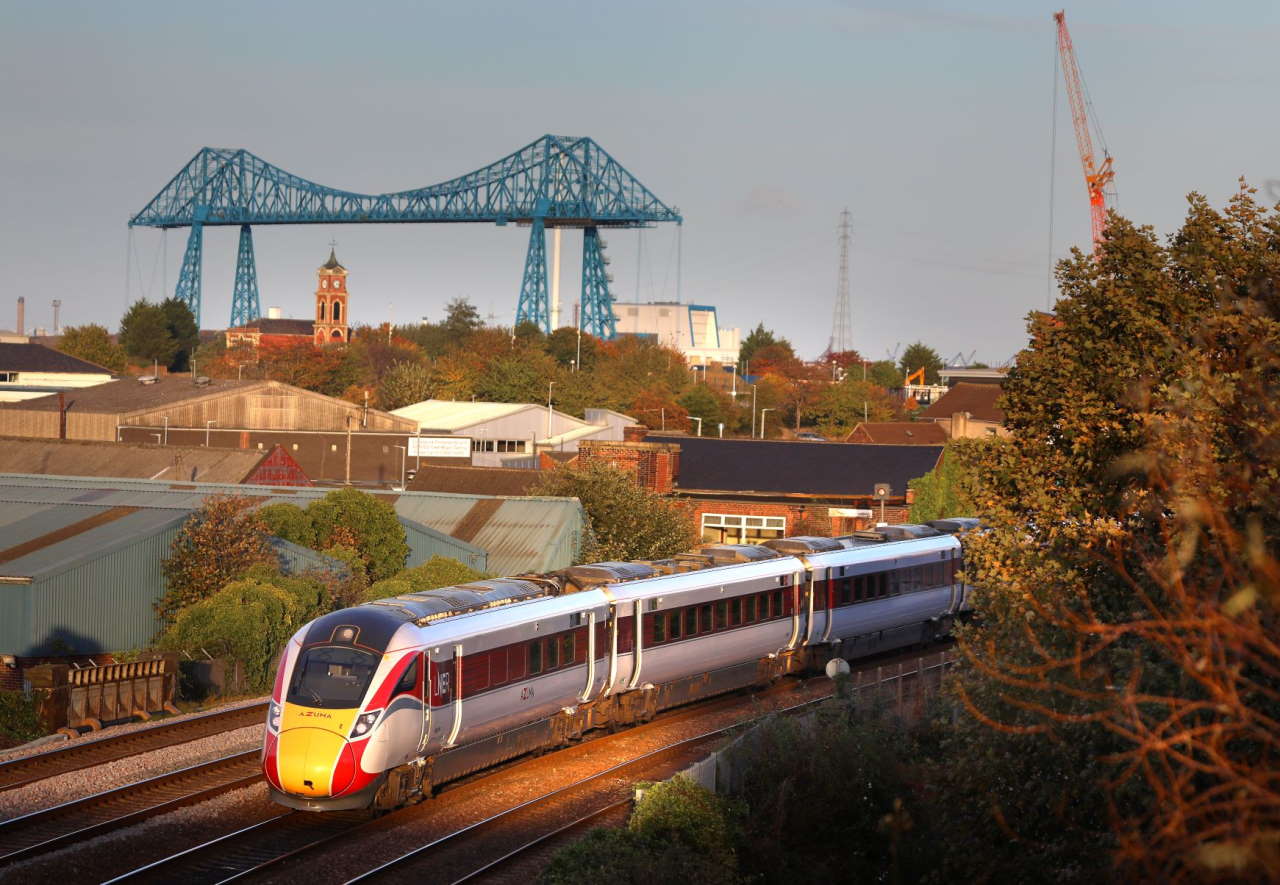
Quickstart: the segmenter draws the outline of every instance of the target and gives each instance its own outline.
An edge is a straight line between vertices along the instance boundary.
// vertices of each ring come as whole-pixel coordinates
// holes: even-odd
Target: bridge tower
[[[613,310],[613,299],[609,287],[612,277],[606,270],[610,260],[604,253],[605,243],[599,235],[598,228],[591,226],[584,228],[583,250],[582,288],[580,319],[582,329],[600,339],[610,340],[616,337],[616,320]]]
[[[530,238],[518,301],[515,326],[530,321],[546,334],[552,332],[549,303],[544,216],[538,215],[532,220]]]
[[[230,319],[230,329],[248,325],[261,316],[261,310],[252,239],[251,226],[243,223],[240,228],[239,245]]]

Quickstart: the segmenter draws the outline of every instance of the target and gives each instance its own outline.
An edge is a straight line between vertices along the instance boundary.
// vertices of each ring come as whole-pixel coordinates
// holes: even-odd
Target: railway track
[[[114,830],[129,826],[144,819],[211,798],[225,792],[260,781],[259,751],[255,749],[193,766],[15,818],[0,823],[0,865],[23,860]]]
[[[166,723],[116,736],[108,736],[0,763],[0,791],[13,789],[39,780],[190,741],[235,729],[265,722],[267,703],[263,702],[230,710],[209,713],[170,723]]]

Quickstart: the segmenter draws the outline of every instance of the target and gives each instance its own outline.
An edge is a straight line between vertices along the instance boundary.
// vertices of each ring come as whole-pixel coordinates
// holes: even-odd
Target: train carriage
[[[823,664],[933,639],[946,633],[965,600],[957,575],[961,546],[954,535],[925,529],[890,540],[887,533],[839,538],[791,538],[755,545],[715,545],[667,561],[589,564],[551,574],[499,579],[384,599],[325,615],[298,630],[281,656],[264,739],[263,766],[275,800],[291,807],[313,810],[398,806],[428,795],[434,785],[513,756],[566,743],[595,728],[645,721],[658,711]]]

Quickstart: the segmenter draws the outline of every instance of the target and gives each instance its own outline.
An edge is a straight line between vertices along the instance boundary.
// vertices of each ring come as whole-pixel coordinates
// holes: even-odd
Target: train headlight
[[[282,711],[280,705],[272,700],[269,705],[268,719],[267,721],[268,729],[274,734],[278,734],[280,730]]]
[[[382,710],[374,710],[362,714],[358,717],[354,726],[349,736],[351,740],[367,736],[380,714]]]

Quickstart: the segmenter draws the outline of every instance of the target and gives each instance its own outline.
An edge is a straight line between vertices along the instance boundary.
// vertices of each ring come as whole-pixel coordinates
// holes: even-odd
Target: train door
[[[430,737],[431,707],[431,691],[428,655],[426,651],[417,654],[417,660],[414,665],[418,671],[418,688],[422,701],[422,713],[419,738],[417,749],[418,754],[424,753]]]

